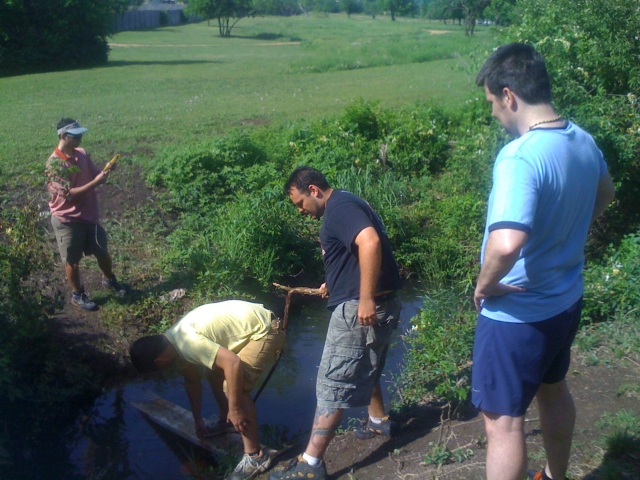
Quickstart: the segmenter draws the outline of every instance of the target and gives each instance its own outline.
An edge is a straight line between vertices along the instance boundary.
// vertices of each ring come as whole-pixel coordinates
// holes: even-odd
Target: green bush
[[[588,265],[584,272],[584,281],[585,285],[584,298],[583,320],[585,324],[616,319],[636,311],[640,303],[640,230],[634,234],[625,237],[617,250],[611,246],[602,260]]]
[[[304,266],[294,260],[298,254],[314,259],[307,271],[318,272],[319,254],[308,246],[316,241],[317,225],[289,219],[295,212],[281,192],[284,179],[297,165],[310,165],[324,172],[332,186],[350,191],[368,201],[383,220],[399,262],[406,274],[416,274],[434,284],[453,282],[469,286],[476,274],[493,158],[504,137],[498,133],[500,129],[487,121],[489,113],[483,101],[470,101],[460,113],[446,115],[433,107],[421,105],[395,112],[383,109],[377,104],[359,100],[348,107],[343,115],[310,123],[300,123],[250,132],[236,132],[202,144],[176,147],[163,151],[153,165],[149,177],[150,183],[167,190],[168,207],[186,213],[178,231],[172,235],[172,258],[198,278],[207,278],[207,284],[238,285],[243,274],[255,279],[264,287],[274,278],[299,271]],[[259,219],[249,219],[252,211],[272,222],[280,222],[288,231],[280,231],[285,248],[277,247],[276,240],[266,246],[266,238],[275,238],[275,232],[265,231]],[[297,248],[304,245],[305,251],[289,251],[295,236],[300,238]],[[262,236],[260,240],[241,230],[243,224]],[[277,217],[262,206],[276,209]],[[207,253],[215,245],[216,255]],[[284,200],[283,207],[275,199]]]
[[[561,114],[579,124],[592,134],[604,154],[616,185],[616,202],[599,223],[591,250],[598,249],[611,242],[617,244],[625,234],[635,231],[640,223],[640,209],[636,208],[640,200],[640,112],[637,99],[640,94],[640,68],[637,61],[640,56],[640,18],[635,0],[580,0],[572,2],[555,2],[548,0],[524,0],[518,3],[522,11],[517,23],[507,33],[505,40],[532,43],[545,57],[554,88],[555,102]]]
[[[470,401],[470,379],[472,351],[476,314],[465,295],[453,290],[448,290],[436,290],[426,297],[423,309],[412,321],[412,328],[404,338],[410,347],[404,359],[405,365],[398,380],[397,385],[403,404],[409,404],[439,401],[462,407]]]
[[[47,293],[46,278],[52,265],[52,256],[43,238],[38,209],[30,206],[22,209],[5,208],[0,211],[0,429],[14,440],[30,436],[37,437],[40,431],[61,419],[71,406],[70,400],[85,388],[85,383],[77,380],[78,368],[70,368],[62,362],[61,353],[52,338],[52,331],[49,316],[59,304],[55,293]],[[9,450],[20,448],[20,441],[8,443]],[[10,451],[11,456],[24,453]]]
[[[148,179],[152,185],[165,188],[169,191],[171,199],[170,205],[179,210],[187,211],[200,208],[208,208],[213,204],[218,204],[233,198],[236,193],[261,189],[275,177],[274,165],[265,164],[266,154],[252,142],[246,133],[236,132],[212,141],[194,145],[172,147],[161,152],[152,166]]]
[[[272,189],[254,194],[242,194],[226,205],[204,215],[192,214],[185,216],[183,225],[168,238],[171,248],[169,255],[174,264],[174,269],[186,269],[194,278],[198,290],[204,293],[226,295],[237,290],[250,279],[255,280],[262,289],[268,290],[272,281],[281,277],[298,273],[303,270],[308,273],[318,275],[321,269],[321,257],[317,242],[317,226],[312,225],[293,208],[288,199],[284,199],[280,189]],[[307,236],[299,234],[305,230],[309,232]]]
[[[167,11],[165,10],[161,10],[160,13],[160,26],[167,26],[169,23],[169,15]]]
[[[35,0],[2,2],[0,8],[0,75],[10,75],[99,65],[106,64],[109,50],[107,38],[112,32],[109,14],[118,6],[115,0]]]

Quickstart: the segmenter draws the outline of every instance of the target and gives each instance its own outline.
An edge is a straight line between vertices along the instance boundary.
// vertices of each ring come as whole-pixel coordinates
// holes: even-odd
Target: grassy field
[[[83,144],[97,160],[106,160],[115,152],[127,153],[139,159],[150,159],[158,147],[174,143],[187,143],[244,125],[258,125],[337,114],[356,99],[378,100],[385,108],[430,101],[440,105],[456,105],[477,89],[472,82],[476,68],[468,54],[476,50],[481,56],[494,45],[493,34],[481,27],[473,38],[466,38],[461,27],[422,20],[359,17],[331,16],[243,19],[234,30],[232,39],[217,37],[217,26],[203,23],[145,31],[120,33],[111,38],[112,49],[107,67],[4,78],[0,79],[0,136],[3,147],[0,153],[0,176],[19,188],[40,183],[36,176],[56,142],[54,126],[62,116],[75,117],[90,129]]]

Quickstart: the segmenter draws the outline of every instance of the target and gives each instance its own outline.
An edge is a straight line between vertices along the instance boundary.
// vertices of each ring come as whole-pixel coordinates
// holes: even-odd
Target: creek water
[[[147,420],[132,404],[148,397],[150,391],[189,410],[189,403],[183,385],[182,377],[176,373],[159,379],[134,382],[107,392],[95,401],[92,409],[79,418],[72,438],[67,445],[71,453],[70,462],[75,470],[73,477],[93,479],[187,479],[193,470],[195,463],[202,467],[206,462],[189,444]],[[329,313],[321,302],[312,302],[294,310],[289,320],[287,344],[280,363],[256,404],[260,425],[268,425],[267,429],[288,434],[303,434],[310,430],[315,409],[315,387],[317,368],[321,355],[329,317]],[[410,320],[420,309],[424,300],[414,290],[401,290],[403,307],[399,327],[395,332],[382,382],[386,405],[389,405],[393,378],[400,370],[405,349],[402,336],[410,326]],[[217,406],[209,388],[203,383],[203,416],[208,417],[217,414]],[[366,418],[366,408],[347,410],[343,421],[344,429],[354,423],[354,419]],[[47,478],[62,478],[50,472]]]

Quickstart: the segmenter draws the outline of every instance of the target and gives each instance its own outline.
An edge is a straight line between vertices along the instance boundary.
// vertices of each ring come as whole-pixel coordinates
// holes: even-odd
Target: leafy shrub
[[[467,298],[452,289],[434,291],[425,300],[423,309],[412,321],[413,327],[404,338],[411,347],[404,358],[405,366],[398,380],[398,388],[405,404],[439,401],[461,406],[469,402],[471,358],[476,315]]]
[[[433,107],[420,105],[396,112],[383,109],[376,103],[367,103],[360,100],[348,107],[343,115],[310,123],[299,123],[251,132],[236,132],[202,144],[178,147],[164,151],[153,165],[149,178],[151,183],[167,189],[170,207],[187,213],[180,229],[172,235],[174,259],[198,277],[204,275],[219,285],[237,285],[243,272],[265,286],[274,278],[302,267],[295,260],[296,254],[317,257],[317,251],[309,252],[310,232],[318,229],[303,222],[277,219],[269,220],[291,226],[291,235],[300,237],[307,250],[300,252],[287,251],[253,240],[242,231],[242,222],[268,238],[271,234],[247,217],[253,208],[267,219],[272,214],[261,209],[263,205],[275,205],[269,194],[288,203],[280,191],[287,174],[297,165],[310,165],[324,172],[332,186],[350,191],[368,201],[382,218],[399,262],[407,274],[414,273],[434,283],[456,282],[468,287],[476,273],[490,179],[490,168],[495,152],[503,140],[498,128],[489,126],[489,113],[483,101],[472,101],[459,113],[446,115]],[[261,207],[247,207],[252,196]],[[215,244],[216,256],[206,253]],[[285,245],[295,245],[287,238]],[[238,223],[234,217],[245,219]]]
[[[22,440],[30,436],[37,436],[40,430],[59,420],[71,405],[70,400],[85,388],[84,382],[79,382],[76,376],[78,369],[71,369],[62,362],[59,350],[53,341],[49,316],[58,304],[55,293],[47,294],[45,281],[35,279],[35,274],[45,272],[52,266],[52,257],[46,246],[39,223],[39,211],[33,207],[26,207],[22,209],[4,208],[0,214],[0,426],[12,440],[7,446],[15,456],[22,446]]]
[[[207,208],[213,203],[220,203],[230,199],[239,191],[248,191],[263,188],[273,177],[273,165],[264,165],[265,153],[252,142],[248,135],[243,133],[233,133],[213,141],[195,145],[173,147],[162,152],[154,163],[147,179],[153,185],[163,187],[169,190],[171,197],[171,203],[175,208],[186,211],[196,208]]]
[[[640,200],[640,124],[637,98],[640,93],[640,68],[637,63],[640,53],[640,38],[637,34],[640,26],[636,0],[580,0],[573,2],[525,0],[518,3],[522,13],[517,24],[507,32],[506,40],[532,43],[545,57],[553,84],[556,103],[562,115],[573,120],[592,134],[604,154],[616,185],[616,203],[599,223],[599,228],[595,230],[595,250],[611,242],[617,244],[624,235],[635,230],[640,223],[640,209],[636,208]]]
[[[2,3],[0,21],[0,75],[13,75],[34,72],[91,66],[105,64],[107,60],[109,48],[106,37],[112,33],[112,27],[107,18],[117,4],[111,0],[82,1],[52,0],[35,0],[28,2],[22,1]]]
[[[585,303],[583,311],[583,323],[588,323],[611,320],[627,315],[638,308],[640,304],[640,230],[634,234],[625,237],[617,250],[610,246],[603,260],[587,266],[584,273],[585,292],[584,293]]]
[[[274,279],[303,271],[317,275],[321,269],[320,252],[316,244],[317,226],[308,239],[299,232],[308,228],[308,222],[295,211],[288,200],[283,198],[280,189],[272,189],[256,194],[242,194],[232,202],[205,215],[193,214],[186,216],[182,226],[168,238],[172,248],[171,256],[177,267],[184,266],[196,278],[197,288],[203,292],[233,292],[248,279],[254,279],[266,291]]]
[[[160,26],[165,26],[169,25],[169,16],[168,11],[164,10],[161,10],[160,13]]]

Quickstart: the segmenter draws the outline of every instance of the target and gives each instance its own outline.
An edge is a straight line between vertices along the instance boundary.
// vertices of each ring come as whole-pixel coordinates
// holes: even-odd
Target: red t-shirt
[[[95,178],[101,171],[93,162],[84,149],[76,148],[73,156],[67,156],[57,148],[48,159],[46,169],[47,187],[52,196],[49,205],[52,215],[56,216],[61,222],[80,222],[98,224],[99,218],[97,195],[94,188],[79,199],[69,198],[70,189],[84,186]]]

